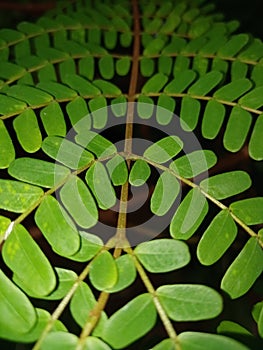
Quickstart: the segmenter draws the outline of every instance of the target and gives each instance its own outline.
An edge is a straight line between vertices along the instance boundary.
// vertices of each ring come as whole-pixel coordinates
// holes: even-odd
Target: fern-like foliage
[[[129,349],[132,343],[140,344],[157,322],[162,324],[166,336],[154,337],[145,345],[155,350],[248,349],[255,339],[248,331],[234,322],[218,320],[217,333],[197,332],[190,326],[181,333],[177,329],[178,322],[207,320],[215,318],[224,312],[223,296],[233,299],[243,296],[250,290],[263,270],[263,197],[251,196],[248,190],[253,182],[245,170],[217,171],[217,165],[222,163],[226,152],[243,154],[256,161],[263,161],[263,45],[261,40],[237,32],[237,21],[227,22],[214,10],[214,6],[201,0],[151,1],[99,1],[79,0],[59,7],[43,16],[36,23],[22,22],[14,29],[0,29],[0,236],[2,244],[2,269],[0,273],[0,337],[12,341],[33,344],[32,349]],[[202,265],[209,266],[224,260],[225,253],[235,242],[237,250],[233,259],[224,263],[223,273],[216,278],[218,284],[212,288],[201,281],[179,283],[174,277],[167,283],[152,281],[154,274],[172,272],[188,265],[195,254]],[[263,305],[258,297],[253,308],[253,316],[258,327],[258,336],[263,337]],[[147,209],[136,208],[136,197],[146,196]],[[139,279],[143,286],[127,300],[125,292],[136,286]],[[107,309],[112,297],[122,298],[118,308]],[[46,308],[47,301],[57,301],[53,309]],[[236,340],[238,333],[249,338],[243,342]],[[81,328],[79,332],[69,326],[73,321]],[[72,321],[63,321],[65,311]],[[130,223],[129,216],[133,210],[136,214]]]

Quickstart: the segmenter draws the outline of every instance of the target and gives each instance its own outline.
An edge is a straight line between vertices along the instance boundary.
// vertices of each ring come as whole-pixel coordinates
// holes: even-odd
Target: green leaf
[[[90,167],[86,173],[85,179],[88,185],[97,201],[98,205],[101,209],[108,209],[112,207],[116,202],[116,196],[105,167],[102,163],[96,162]]]
[[[32,109],[28,109],[17,117],[15,118],[13,123],[19,142],[26,152],[33,153],[40,149],[42,140],[41,131],[40,131],[36,115]]]
[[[6,232],[8,229],[11,223],[11,220],[10,219],[0,215],[0,242],[1,244],[3,240],[4,240]]]
[[[83,77],[79,76],[75,74],[66,74],[64,78],[63,77],[63,82],[67,84],[70,88],[77,91],[81,96],[86,97],[96,96],[100,94],[100,90],[92,83],[91,83],[86,79]]]
[[[217,161],[216,155],[212,151],[208,150],[197,150],[183,156],[177,159],[170,164],[170,168],[177,174],[178,174],[182,177],[187,178],[192,178],[206,171],[215,165]]]
[[[165,163],[176,155],[181,151],[183,147],[183,143],[181,139],[176,136],[167,136],[148,147],[145,151],[143,155],[146,158],[154,162],[159,163]]]
[[[63,204],[78,225],[84,228],[88,228],[93,227],[97,223],[98,219],[98,211],[94,200],[88,188],[82,180],[76,176],[74,176],[61,188],[60,193],[60,197]]]
[[[167,213],[173,204],[177,197],[180,191],[180,185],[178,181],[175,176],[171,174],[166,171],[162,173],[158,180],[155,188],[152,195],[151,200],[151,210],[156,216],[161,216]]]
[[[232,57],[236,55],[247,43],[249,39],[249,38],[248,34],[239,34],[237,35],[233,35],[227,43],[220,48],[218,52],[218,55],[222,57]]]
[[[38,159],[24,157],[15,159],[10,165],[8,169],[8,173],[13,177],[17,179],[31,184],[49,188],[53,187],[55,183],[60,183],[62,180],[67,178],[70,173],[69,169],[63,166],[42,160]]]
[[[153,99],[147,96],[141,95],[140,95],[138,99],[137,110],[138,116],[143,119],[148,119],[152,117],[154,109],[154,103]]]
[[[57,276],[58,280],[56,289],[50,294],[49,295],[44,297],[44,299],[49,300],[59,300],[63,298],[69,291],[72,287],[73,285],[76,281],[78,277],[76,273],[74,271],[61,268],[57,267],[55,269]]]
[[[29,209],[33,205],[41,198],[44,193],[41,188],[24,183],[18,181],[10,180],[4,180],[0,179],[0,208],[6,210],[13,212],[22,213]]]
[[[86,262],[93,258],[99,251],[103,245],[103,241],[97,236],[84,231],[80,231],[80,248],[77,252],[77,253],[67,258],[69,258],[75,261]]]
[[[110,82],[98,79],[93,81],[93,84],[101,90],[102,94],[106,95],[117,96],[122,94],[121,90],[117,86]]]
[[[176,72],[175,79],[168,83],[164,89],[164,92],[167,93],[173,93],[171,94],[181,93],[186,90],[186,89],[194,80],[196,76],[196,72],[192,70],[184,70]]]
[[[0,159],[0,169],[3,169],[8,167],[11,162],[15,159],[15,150],[10,136],[2,120],[0,120],[0,148],[1,152]]]
[[[250,80],[246,79],[237,79],[223,86],[216,91],[213,96],[217,99],[219,100],[223,100],[231,102],[237,99],[246,92],[252,87],[252,84]]]
[[[77,92],[64,85],[60,84],[56,82],[50,81],[40,81],[37,85],[38,88],[47,92],[53,96],[54,96],[55,99],[60,100],[72,99],[78,96]]]
[[[50,157],[72,169],[76,169],[84,167],[91,163],[94,158],[92,154],[76,144],[66,139],[56,136],[49,136],[43,141],[42,146],[43,151]]]
[[[113,287],[116,284],[118,277],[117,267],[114,259],[112,255],[107,251],[103,251],[93,260],[90,269],[90,278],[91,282],[96,289],[101,290],[106,290]]]
[[[221,287],[224,291],[228,293],[233,300],[245,294],[252,286],[263,270],[263,254],[262,250],[255,237],[251,237],[245,245],[237,257],[227,270],[221,282]]]
[[[180,119],[182,128],[186,131],[190,131],[194,130],[197,125],[201,106],[199,101],[189,96],[185,96],[184,98],[183,96],[182,103],[180,113]]]
[[[144,335],[154,326],[156,319],[156,310],[152,300],[152,296],[149,294],[141,294],[135,298],[125,305],[120,309],[113,314],[105,324],[102,335],[102,339],[106,341],[111,346],[115,349],[121,349],[126,347],[130,344]]]
[[[77,97],[77,98],[70,102],[66,105],[66,110],[69,117],[72,125],[74,129],[78,132],[79,132],[83,131],[82,130],[84,126],[86,130],[89,130],[91,126],[91,117],[85,100],[81,97]]]
[[[121,256],[115,260],[117,269],[118,278],[116,284],[112,287],[107,289],[106,291],[110,293],[113,293],[118,292],[126,288],[131,285],[134,281],[136,277],[136,270],[132,257],[127,254]]]
[[[253,306],[252,315],[254,319],[257,323],[258,327],[258,332],[261,338],[263,338],[263,301],[259,302]]]
[[[190,190],[176,211],[171,221],[170,228],[170,233],[173,238],[178,239],[182,239],[186,240],[192,236],[195,232],[202,222],[208,211],[208,204],[204,196],[198,188],[193,188],[195,189]]]
[[[111,142],[101,135],[95,132],[88,130],[89,131],[85,130],[81,132],[75,137],[77,143],[79,144],[93,153],[98,157],[96,158],[105,157],[115,154],[117,151],[116,146]]]
[[[171,97],[164,94],[161,94],[158,99],[156,113],[156,119],[159,125],[168,125],[171,121],[173,117],[173,113],[176,105],[175,99]]]
[[[0,335],[5,337],[15,329],[19,330],[20,333],[25,333],[29,331],[35,324],[37,320],[36,312],[33,306],[29,300],[23,292],[8,279],[2,270],[0,270],[0,311],[1,315],[0,322]]]
[[[257,87],[242,97],[238,102],[243,106],[254,109],[258,109],[258,108],[262,107],[263,103],[262,95],[263,93],[263,87],[261,86],[259,87]]]
[[[114,186],[124,185],[128,179],[128,171],[126,163],[124,159],[119,155],[116,155],[106,163],[106,166],[110,176],[112,182]]]
[[[202,134],[205,138],[210,139],[214,139],[218,134],[223,123],[225,115],[225,108],[223,104],[215,100],[209,100],[207,104],[205,110],[202,120]]]
[[[47,335],[44,339],[41,345],[41,350],[48,350],[52,349],[61,350],[75,350],[78,344],[78,337],[74,334],[62,331],[55,331],[57,332],[52,332],[48,334]]]
[[[13,98],[9,96],[3,95],[1,93],[0,98],[0,114],[5,115],[9,115],[21,113],[27,106],[24,102],[18,99]]]
[[[45,327],[50,319],[50,314],[45,310],[36,308],[37,319],[36,323],[33,328],[31,328],[28,332],[24,333],[22,333],[17,329],[13,329],[4,334],[1,334],[1,329],[0,332],[0,336],[3,338],[13,341],[21,343],[32,343],[38,340],[42,333]],[[55,321],[54,325],[51,331],[60,330],[66,331],[66,329],[63,324],[59,321]]]
[[[261,137],[263,128],[263,114],[261,114],[257,119],[254,126],[251,137],[249,142],[248,149],[250,157],[254,159],[255,160],[263,160],[263,138]]]
[[[160,53],[160,52],[163,48],[165,44],[165,43],[162,39],[158,38],[155,38],[148,43],[143,52],[143,56],[147,56],[156,55]]]
[[[217,71],[211,71],[209,72],[204,75],[188,89],[188,93],[192,95],[204,96],[214,88],[215,88],[222,79],[223,75],[221,72]]]
[[[141,91],[145,94],[152,93],[156,93],[160,91],[164,87],[168,80],[168,77],[165,75],[161,73],[157,73],[149,79],[147,81],[144,86],[143,86]]]
[[[92,316],[90,313],[94,308],[96,305],[96,300],[90,288],[86,283],[82,282],[74,294],[71,300],[70,305],[70,311],[74,319],[80,327],[84,327],[87,322]],[[105,313],[103,312],[95,329],[98,328],[102,327],[104,323],[106,318],[107,318]]]
[[[48,136],[54,136],[52,135],[61,136],[65,136],[66,134],[66,124],[65,122],[63,113],[60,106],[58,102],[52,102],[54,103],[50,103],[47,107],[43,108],[40,112],[41,119],[43,123],[46,132]],[[53,121],[55,120],[56,122]]]
[[[88,102],[89,107],[92,113],[93,125],[93,127],[97,129],[101,129],[105,126],[107,122],[108,116],[107,102],[105,97],[103,96],[99,96],[92,99]]]
[[[231,245],[235,239],[237,234],[237,227],[235,223],[228,210],[226,209],[221,211],[215,216],[210,224],[204,233],[199,242],[197,249],[197,255],[200,262],[204,265],[212,265],[222,257],[225,252]]]
[[[112,79],[114,76],[115,71],[114,68],[114,61],[112,56],[111,55],[107,55],[99,59],[98,63],[98,67],[102,78],[107,79]]]
[[[235,202],[230,205],[230,210],[247,225],[254,225],[263,223],[263,197],[257,197],[253,198],[249,198],[241,200]]]
[[[125,76],[129,73],[131,65],[131,59],[128,57],[124,57],[119,59],[116,61],[116,73],[121,76]]]
[[[246,346],[242,344],[231,338],[225,337],[226,336],[205,333],[193,332],[183,332],[178,336],[178,340],[181,345],[181,350],[194,350],[207,349],[220,350],[224,349],[231,350],[250,350]]]
[[[167,285],[159,287],[156,292],[169,318],[175,321],[194,321],[210,319],[219,315],[223,308],[223,304],[221,296],[214,290],[207,286],[195,284],[178,284],[176,285]]]
[[[237,323],[230,321],[222,321],[217,328],[217,332],[220,334],[226,334],[224,335],[231,334],[235,334],[248,335],[252,335],[248,330]]]
[[[166,339],[162,341],[151,349],[152,350],[176,350],[176,346],[174,341],[171,339]]]
[[[173,61],[172,57],[166,56],[160,56],[158,60],[158,71],[163,74],[169,76],[171,72],[172,68]]]
[[[252,122],[252,118],[251,114],[247,111],[238,106],[237,106],[232,109],[226,128],[223,140],[224,147],[228,150],[234,152],[238,151],[241,149],[245,142],[249,132],[250,126]]]
[[[111,348],[105,343],[98,338],[89,336],[86,341],[85,344],[85,349],[88,350],[90,349],[95,350],[111,350]]]
[[[37,225],[51,246],[54,251],[58,254],[64,256],[69,256],[75,254],[79,250],[80,246],[80,237],[71,220],[55,198],[49,195],[50,196],[46,196],[38,208],[35,214],[35,220]]]
[[[0,77],[6,80],[10,80],[16,79],[24,75],[26,72],[25,68],[19,66],[13,63],[9,62],[5,62],[1,61],[0,73]]]
[[[183,242],[171,239],[157,239],[155,240],[141,243],[135,248],[134,253],[139,260],[148,271],[155,273],[166,272],[175,270],[187,265],[190,261],[190,254],[187,245]]]
[[[252,183],[250,177],[246,172],[242,171],[232,171],[213,176],[205,179],[200,183],[200,187],[206,192],[213,197],[219,200],[225,199],[235,195],[243,192],[250,187]]]
[[[22,225],[19,225],[14,227],[11,233],[8,237],[3,247],[2,255],[5,263],[13,272],[17,276],[19,280],[22,280],[23,284],[28,287],[33,291],[35,295],[42,296],[49,294],[55,287],[56,283],[56,278],[53,269],[48,260],[28,232]]]
[[[45,105],[49,103],[53,100],[53,97],[45,92],[39,89],[30,86],[17,84],[18,85],[13,85],[8,91],[8,95],[26,102],[27,103],[31,106],[40,106],[44,104]]]
[[[140,186],[144,184],[147,180],[149,177],[151,173],[151,170],[147,162],[143,160],[140,159],[135,161],[131,169],[129,177],[129,183],[134,186]]]
[[[121,96],[117,97],[112,100],[111,101],[111,109],[113,113],[116,117],[123,117],[126,115],[127,111],[127,100],[125,96]]]
[[[153,75],[155,66],[154,65],[154,60],[151,58],[146,57],[142,57],[140,61],[140,71],[143,77],[149,77]]]

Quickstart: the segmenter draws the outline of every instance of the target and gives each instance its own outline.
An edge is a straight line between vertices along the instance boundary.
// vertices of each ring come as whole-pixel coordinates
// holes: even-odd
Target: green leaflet
[[[66,139],[55,136],[49,136],[43,141],[42,146],[43,151],[49,156],[58,162],[63,164],[72,169],[76,169],[88,166],[94,158],[92,154],[76,144]]]
[[[46,131],[48,136],[54,136],[52,135],[61,136],[66,136],[66,124],[65,122],[63,113],[60,106],[57,102],[52,102],[54,103],[51,103],[46,107],[41,110],[40,114],[45,130]],[[54,120],[56,120],[56,123],[54,123]]]
[[[192,95],[204,96],[209,92],[215,87],[217,86],[220,81],[221,81],[223,76],[221,72],[217,71],[209,71],[211,72],[207,73],[198,80],[188,89],[188,93]]]
[[[236,152],[240,150],[244,144],[248,135],[252,121],[252,117],[251,114],[240,107],[237,106],[232,109],[226,128],[223,140],[224,146],[228,151]]]
[[[99,70],[102,77],[102,78],[111,80],[114,76],[115,70],[113,57],[109,55],[107,55],[101,58],[100,59],[98,63]]]
[[[166,339],[162,341],[158,344],[151,349],[153,350],[176,350],[176,346],[173,340],[169,339]]]
[[[1,152],[0,157],[0,169],[3,169],[8,167],[10,163],[14,160],[15,156],[15,150],[10,136],[2,120],[0,120],[0,148]],[[0,100],[0,104],[1,106],[1,102]]]
[[[56,282],[56,278],[53,269],[48,260],[28,232],[23,226],[19,225],[14,227],[11,233],[8,237],[4,245],[2,253],[5,263],[13,272],[17,279],[21,280],[26,287],[33,291],[34,294],[40,296],[44,296],[50,293],[55,288]]]
[[[164,87],[168,80],[168,77],[165,75],[161,73],[156,73],[155,75],[148,80],[142,88],[141,92],[145,94],[152,93],[156,93],[162,90],[163,86]]]
[[[258,87],[257,87],[248,93],[244,96],[240,98],[239,103],[243,106],[245,106],[254,109],[259,109],[263,104],[262,98],[263,88],[262,86]]]
[[[223,305],[221,296],[214,290],[207,286],[195,284],[178,284],[176,285],[167,285],[159,287],[156,292],[169,318],[175,321],[193,321],[209,319],[216,317],[222,312]]]
[[[237,79],[222,87],[217,90],[213,95],[216,99],[221,100],[229,101],[230,102],[235,100],[245,93],[246,92],[252,87],[252,84],[250,80],[246,79]]]
[[[126,163],[124,159],[119,155],[116,155],[106,163],[106,166],[110,176],[110,178],[114,186],[116,186],[123,185],[128,179],[128,171]]]
[[[39,81],[41,82],[37,84],[37,87],[44,91],[48,92],[58,100],[62,100],[71,99],[75,97],[77,97],[77,92],[64,85],[55,82],[47,81]]]
[[[3,334],[1,334],[1,329],[0,332],[0,336],[11,341],[14,341],[22,343],[32,343],[38,340],[42,333],[46,325],[50,319],[50,314],[46,310],[37,308],[35,309],[37,317],[36,323],[29,331],[25,333],[21,333],[19,330],[14,328]],[[65,327],[61,322],[61,321],[56,320],[54,324],[51,331],[67,331]]]
[[[172,271],[180,268],[188,264],[190,260],[190,254],[187,245],[183,242],[175,240],[169,239],[155,239],[157,240],[142,243],[137,246],[134,251],[135,256],[136,256],[146,269],[150,272],[156,273]]]
[[[111,109],[113,113],[116,117],[123,117],[126,115],[127,111],[127,100],[125,96],[121,96],[117,97],[112,100],[111,101]]]
[[[179,206],[174,215],[171,221],[170,228],[170,233],[173,238],[178,239],[182,239],[186,240],[192,236],[202,222],[207,213],[208,209],[208,204],[204,196],[198,188],[193,188],[195,189],[190,190],[184,199]]]
[[[192,350],[207,349],[220,350],[224,349],[231,350],[250,350],[246,346],[240,343],[233,339],[220,335],[204,333],[194,332],[183,332],[178,336],[178,340],[180,343],[182,350]]]
[[[220,334],[226,335],[232,333],[247,335],[252,335],[248,330],[237,323],[230,321],[222,321],[217,328],[217,332]]]
[[[63,298],[69,291],[70,289],[76,281],[78,276],[77,275],[74,271],[56,267],[55,269],[57,276],[57,280],[58,278],[56,289],[50,294],[43,299],[50,300],[59,300]]]
[[[92,262],[90,270],[90,280],[94,287],[99,290],[106,290],[113,287],[116,283],[118,279],[118,273],[116,263],[112,255],[107,251],[102,251]]]
[[[164,92],[173,94],[180,93],[184,92],[187,87],[193,82],[196,76],[196,75],[195,71],[191,70],[179,70],[175,75],[175,79],[168,83],[164,89]]]
[[[131,61],[129,57],[124,57],[122,58],[117,60],[116,65],[116,73],[121,76],[125,76],[129,73],[131,65]]]
[[[186,131],[190,131],[194,130],[198,122],[199,115],[201,106],[199,100],[195,99],[190,96],[185,96],[184,98],[183,96],[180,114],[180,119],[182,128]]]
[[[83,98],[81,97],[77,97],[77,98],[67,104],[66,107],[67,114],[69,115],[70,120],[73,127],[77,132],[81,132],[83,130],[83,126],[86,130],[89,130],[91,126],[91,117],[88,109],[87,104]]]
[[[230,205],[230,210],[239,218],[246,224],[249,225],[261,224],[263,221],[263,197],[257,197],[253,198],[249,198],[241,200],[235,202]]]
[[[261,248],[258,243],[257,239],[255,237],[251,237],[245,245],[237,257],[227,270],[221,282],[221,288],[230,295],[231,298],[234,299],[239,297],[245,294],[252,286],[263,270],[263,253]]]
[[[249,143],[248,150],[249,150],[249,154],[253,159],[258,160],[263,160],[263,138],[261,137],[263,126],[263,114],[261,114],[257,119],[254,127],[252,133]]]
[[[29,86],[20,84],[16,85],[13,85],[8,91],[8,95],[12,97],[17,98],[27,103],[31,106],[40,106],[44,104],[50,103],[53,99],[53,97],[45,92],[41,90],[34,87]]]
[[[5,79],[8,80],[12,79],[17,78],[24,75],[26,71],[25,69],[13,63],[9,62],[3,62],[1,63],[0,72],[0,77]]]
[[[84,228],[89,228],[93,226],[97,223],[98,219],[98,211],[94,200],[87,186],[81,179],[76,176],[67,181],[60,191],[60,197],[63,204],[78,225]]]
[[[176,155],[181,151],[183,147],[183,143],[181,139],[179,137],[175,136],[167,136],[148,147],[145,151],[143,155],[146,158],[154,162],[159,163],[164,163],[172,158]]]
[[[150,58],[146,57],[142,57],[140,61],[140,71],[143,77],[149,77],[153,75],[154,71],[154,60]]]
[[[263,335],[263,302],[259,302],[253,306],[252,315],[255,321],[257,322],[258,326],[258,332],[262,339]]]
[[[173,117],[173,113],[175,108],[176,103],[174,98],[171,97],[164,94],[161,94],[158,99],[157,106],[156,114],[156,118],[157,122],[161,125],[168,125],[171,121]]]
[[[80,95],[84,97],[91,96],[95,96],[100,94],[100,89],[95,86],[87,80],[84,78],[75,74],[66,74],[63,80],[64,84],[65,83],[72,89],[77,91]]]
[[[103,329],[102,338],[104,340],[108,343],[115,349],[121,349],[127,347],[131,343],[138,339],[147,333],[154,326],[156,319],[157,313],[150,294],[141,294],[133,299],[123,307],[117,311],[107,320]]]
[[[14,128],[16,132],[18,140],[25,151],[31,153],[35,152],[40,149],[42,140],[42,138],[37,119],[36,115],[32,109],[28,109],[13,120]]]
[[[130,184],[137,187],[142,185],[146,182],[149,177],[151,173],[151,170],[147,162],[143,160],[140,159],[135,161],[131,169],[129,176],[129,180]]]
[[[48,333],[46,337],[45,337],[41,346],[41,350],[48,350],[52,349],[61,350],[75,350],[78,344],[78,337],[74,334],[62,331],[57,331],[55,332]]]
[[[99,251],[103,245],[103,243],[101,239],[97,236],[84,231],[80,231],[80,248],[77,252],[77,253],[69,257],[72,260],[76,261],[85,262],[93,258]]]
[[[11,223],[11,220],[10,219],[0,215],[0,242],[2,243],[3,239],[4,240],[6,232],[8,229]]]
[[[185,178],[192,178],[206,171],[215,165],[217,161],[216,155],[212,151],[208,150],[197,150],[183,156],[177,159],[170,164],[170,168],[177,174]]]
[[[75,137],[77,143],[88,150],[93,153],[99,158],[108,157],[106,156],[112,155],[117,152],[117,150],[114,144],[105,138],[101,135],[95,132],[85,130],[81,132]]]
[[[36,312],[33,306],[29,300],[23,292],[8,279],[2,270],[0,270],[0,310],[1,314],[0,323],[0,333],[1,337],[9,336],[7,335],[13,332],[14,329],[19,329],[19,332],[24,334],[29,331],[35,324],[37,320]]]
[[[219,102],[215,100],[209,100],[207,104],[205,110],[202,121],[202,135],[206,138],[210,139],[214,139],[218,134],[223,123],[225,115],[225,109],[224,105]]]
[[[111,183],[105,167],[102,163],[96,162],[90,167],[86,173],[85,179],[95,198],[100,208],[105,210],[111,208],[116,202],[116,197],[114,189]]]
[[[4,180],[0,179],[0,208],[13,212],[22,213],[29,209],[33,205],[41,198],[44,193],[42,189],[38,187],[17,181],[11,180]]]
[[[201,181],[200,186],[203,190],[216,199],[221,200],[233,196],[242,192],[246,190],[250,187],[252,183],[250,177],[246,172],[242,171],[232,171],[213,176],[208,178]]]
[[[72,255],[76,253],[80,247],[80,238],[78,233],[75,228],[73,223],[65,211],[60,205],[57,200],[53,197],[49,195],[48,197],[47,195],[38,208],[35,214],[35,220],[37,225],[51,246],[54,251],[58,254],[64,256],[68,256]]]
[[[18,158],[13,161],[10,165],[8,169],[8,173],[13,177],[17,179],[31,184],[49,188],[54,187],[55,183],[59,183],[67,178],[70,173],[69,169],[63,166],[49,162],[38,159],[30,158],[24,157],[26,158]]]
[[[113,287],[106,289],[107,292],[112,293],[118,292],[126,288],[133,283],[136,277],[136,270],[132,257],[127,254],[119,257],[115,260],[117,269],[118,278],[116,283]]]
[[[237,232],[237,227],[234,221],[229,212],[226,209],[219,212],[214,218],[204,233],[199,242],[197,249],[197,255],[200,262],[205,265],[210,265],[214,263],[220,259],[236,238]]]
[[[96,80],[94,80],[93,83],[96,87],[100,89],[103,94],[108,95],[117,96],[122,94],[121,90],[115,85],[113,83],[106,81],[98,79]]]
[[[96,300],[91,289],[86,283],[82,282],[73,296],[70,303],[70,311],[74,319],[80,327],[84,327],[88,319],[91,318],[90,312],[93,310],[96,305]],[[103,326],[107,318],[106,314],[103,312],[97,325],[93,333],[98,332]]]
[[[143,119],[148,119],[152,117],[154,109],[154,103],[153,99],[147,96],[141,95],[140,95],[138,99],[138,103],[137,108],[138,116]]]
[[[106,98],[103,96],[99,96],[90,100],[88,103],[91,113],[92,111],[93,127],[97,129],[101,129],[106,126],[108,116],[107,103]]]
[[[171,174],[166,171],[161,174],[154,189],[151,199],[151,211],[156,215],[161,216],[167,213],[173,204],[177,197],[180,191],[180,185],[178,181],[175,176]]]
[[[9,115],[20,113],[27,107],[26,103],[18,99],[16,99],[12,97],[0,94],[0,114],[5,115]]]
[[[105,343],[98,338],[89,336],[86,341],[85,346],[86,346],[86,350],[92,349],[93,350],[111,350],[111,348]]]
[[[239,34],[237,35],[233,35],[227,43],[220,48],[218,52],[218,56],[219,55],[222,57],[232,57],[238,53],[247,43],[249,39],[249,36],[246,34]]]

